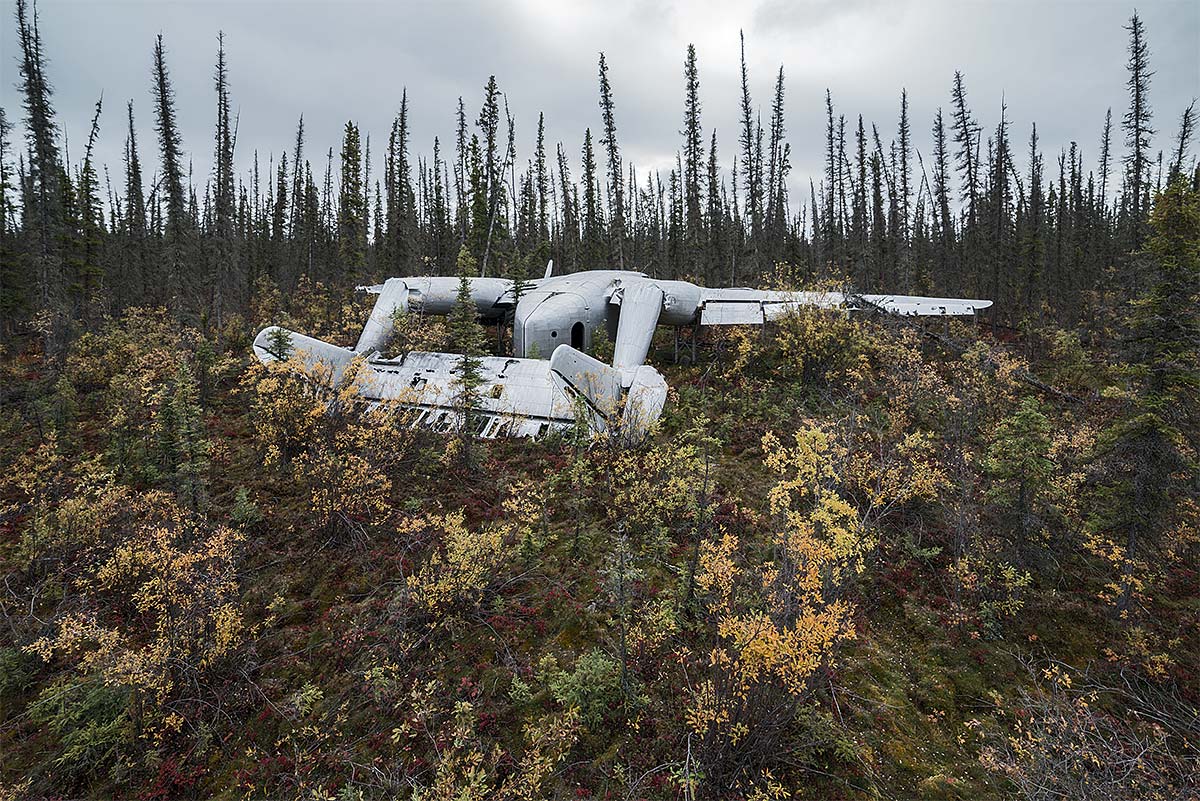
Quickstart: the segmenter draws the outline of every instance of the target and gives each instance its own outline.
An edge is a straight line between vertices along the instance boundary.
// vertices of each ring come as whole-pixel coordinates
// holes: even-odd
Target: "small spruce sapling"
[[[275,327],[268,336],[268,352],[276,359],[280,361],[285,361],[291,356],[293,348],[291,333],[284,329]]]
[[[485,352],[486,334],[477,319],[477,310],[471,296],[470,278],[475,270],[475,260],[464,245],[460,250],[458,258],[459,286],[455,304],[449,315],[448,324],[453,350],[460,356],[459,373],[456,383],[455,405],[460,414],[462,441],[464,458],[469,462],[469,440],[474,435],[475,411],[479,404],[479,388],[483,382],[481,358]]]

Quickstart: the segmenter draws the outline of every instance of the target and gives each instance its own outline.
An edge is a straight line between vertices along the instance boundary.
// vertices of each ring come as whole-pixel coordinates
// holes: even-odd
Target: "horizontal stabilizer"
[[[334,383],[339,381],[345,368],[356,355],[353,351],[279,327],[271,326],[260,331],[253,342],[253,351],[262,363],[267,363],[293,358],[299,359],[311,373],[322,367],[330,371],[330,381]]]

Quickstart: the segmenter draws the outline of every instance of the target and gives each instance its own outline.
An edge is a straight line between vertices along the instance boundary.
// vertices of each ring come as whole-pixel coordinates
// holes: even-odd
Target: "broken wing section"
[[[864,295],[834,291],[807,291],[789,292],[747,289],[704,289],[702,298],[700,316],[700,325],[734,325],[763,324],[777,319],[798,308],[844,309],[848,311],[876,310],[902,316],[968,316],[993,305],[991,300],[895,295]]]
[[[550,380],[548,363],[544,361],[501,357],[480,358],[480,385],[476,391],[477,401],[472,410],[476,435],[487,438],[506,436],[523,437],[537,436],[574,425],[573,408],[566,398],[556,397]],[[461,357],[455,354],[413,351],[398,359],[370,361],[367,366],[375,374],[364,393],[376,400],[396,400],[420,413],[414,419],[414,425],[437,431],[458,430],[463,424],[458,382],[461,371]]]
[[[534,437],[574,427],[580,419],[596,432],[619,431],[631,440],[638,441],[660,416],[667,396],[666,383],[657,371],[644,365],[633,372],[628,387],[623,386],[623,373],[566,345],[558,346],[550,360],[486,356],[480,359],[481,380],[473,413],[475,432],[480,437]],[[415,412],[413,425],[437,431],[454,431],[463,424],[458,382],[461,371],[461,357],[455,354],[413,351],[398,359],[370,359],[363,365],[366,375],[360,376],[359,391],[371,401],[394,401]],[[276,327],[264,329],[254,340],[254,353],[264,363],[280,360],[280,342],[291,343],[285,356],[297,358],[306,371],[330,371],[333,383],[339,381],[350,363],[359,353]]]
[[[875,308],[903,316],[969,316],[993,305],[992,300],[893,295],[855,295],[850,297],[850,302],[854,308]]]
[[[330,383],[336,384],[340,381],[346,368],[356,355],[351,349],[344,348],[276,326],[272,326],[262,330],[256,337],[252,347],[257,358],[264,364],[293,358],[298,360],[311,375],[328,371]]]

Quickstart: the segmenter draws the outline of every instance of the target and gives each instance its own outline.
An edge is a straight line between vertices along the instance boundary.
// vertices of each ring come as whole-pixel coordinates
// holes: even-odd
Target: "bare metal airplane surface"
[[[543,278],[527,281],[519,299],[509,278],[469,278],[472,299],[481,320],[513,323],[513,357],[483,357],[482,380],[474,416],[479,436],[534,436],[573,425],[582,413],[595,431],[620,430],[637,439],[660,415],[667,396],[667,385],[659,372],[645,363],[656,326],[765,324],[799,307],[857,310],[873,309],[904,316],[967,316],[990,306],[992,301],[891,295],[856,295],[839,292],[787,292],[743,288],[713,289],[682,281],[654,279],[637,272],[600,270],[553,276],[550,264]],[[344,348],[272,326],[261,331],[254,342],[254,352],[264,363],[276,360],[275,345],[285,334],[295,354],[310,366],[325,365],[336,381],[352,359],[363,357],[371,378],[359,390],[372,400],[397,399],[419,412],[417,424],[441,431],[461,425],[457,381],[460,357],[450,353],[410,352],[394,359],[383,357],[398,311],[443,315],[449,313],[457,300],[459,277],[406,277],[363,288],[378,298],[354,349]],[[597,332],[604,329],[614,345],[611,365],[586,355]]]

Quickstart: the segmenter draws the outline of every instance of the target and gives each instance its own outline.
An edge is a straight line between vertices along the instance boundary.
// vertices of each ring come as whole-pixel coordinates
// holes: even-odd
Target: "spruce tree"
[[[544,114],[539,111],[534,160],[534,187],[536,191],[537,209],[537,238],[539,247],[545,247],[550,235],[549,231],[547,198],[549,190],[549,178],[546,159],[545,142]]]
[[[868,165],[864,124],[862,115],[860,113],[855,137],[856,151],[855,159],[856,175],[853,195],[851,219],[851,235],[853,242],[853,255],[851,277],[855,284],[860,288],[866,285],[866,268],[868,248],[869,221],[867,191],[868,177]]]
[[[837,230],[838,220],[836,210],[838,204],[836,172],[837,168],[837,159],[834,112],[830,90],[826,88],[826,119],[824,191],[822,217],[824,224],[824,252],[821,257],[825,263],[831,265],[836,263],[838,255],[837,240]]]
[[[617,138],[613,97],[608,77],[608,69],[604,54],[599,54],[599,66],[600,104],[604,131],[601,143],[605,148],[607,156],[609,236],[619,269],[625,269],[624,243],[626,234],[625,227],[623,179],[621,158]]]
[[[1051,477],[1055,466],[1049,457],[1051,441],[1051,424],[1035,398],[1026,398],[1012,415],[1001,422],[989,447],[984,468],[993,483],[988,496],[1016,519],[1021,545],[1028,543],[1035,526],[1035,514],[1037,498]]]
[[[9,166],[9,138],[10,126],[4,109],[0,106],[0,340],[6,339],[12,332],[17,317],[23,309],[26,292],[26,276],[18,260],[12,193],[15,188]]]
[[[898,163],[896,178],[899,212],[899,228],[898,237],[903,245],[910,240],[910,226],[912,221],[910,204],[912,192],[911,187],[911,155],[912,149],[910,128],[908,114],[907,90],[902,90],[901,107],[898,129],[897,147]],[[906,279],[905,292],[909,289]]]
[[[230,116],[229,92],[223,33],[218,33],[218,56],[215,74],[215,86],[217,97],[217,115],[214,151],[212,243],[214,266],[211,277],[212,305],[216,323],[220,326],[224,316],[227,293],[234,289],[235,254],[234,235],[235,193],[233,166],[234,152],[234,138]]]
[[[103,97],[96,104],[82,164],[77,180],[73,232],[75,243],[70,279],[72,292],[75,296],[74,313],[88,331],[93,329],[106,310],[104,263],[105,226],[99,193],[99,180],[93,159],[95,145],[99,132],[99,122],[102,111]]]
[[[291,161],[293,172],[291,187],[291,200],[288,227],[294,238],[301,227],[301,219],[304,214],[303,201],[305,189],[305,174],[300,165],[305,164],[304,158],[304,117],[299,115]]]
[[[1142,22],[1135,11],[1126,29],[1130,35],[1127,85],[1130,99],[1129,107],[1123,119],[1123,126],[1126,136],[1125,177],[1124,192],[1129,213],[1126,223],[1127,242],[1130,249],[1138,249],[1145,236],[1145,216],[1148,212],[1143,195],[1147,191],[1150,167],[1150,138],[1155,132],[1151,126],[1152,111],[1147,97],[1152,73],[1149,68],[1149,51]]]
[[[400,109],[393,121],[385,162],[386,244],[384,250],[386,263],[391,270],[405,273],[414,255],[411,251],[414,226],[413,192],[411,180],[411,168],[408,151],[409,127],[407,93],[406,88],[402,92]]]
[[[433,146],[433,162],[434,184],[430,213],[431,217],[431,256],[440,269],[448,269],[449,261],[455,253],[453,232],[449,201],[449,182],[446,165],[442,159],[439,139],[435,136]]]
[[[369,133],[364,137],[363,144],[362,171],[361,182],[362,245],[364,256],[364,269],[368,264],[373,270],[374,264],[372,259],[375,249],[371,247],[374,240],[371,228],[372,219],[371,188],[370,172],[371,164],[370,137]]]
[[[939,286],[948,291],[958,285],[958,277],[952,274],[952,265],[955,242],[955,225],[950,206],[949,167],[949,155],[942,111],[940,107],[936,114],[933,128],[934,150],[934,175],[933,188],[938,228],[938,250]]]
[[[1002,102],[1001,117],[995,132],[991,170],[988,185],[989,236],[986,258],[991,264],[990,297],[995,300],[991,312],[994,323],[998,308],[1003,302],[1002,291],[1002,279],[1010,274],[1011,236],[1010,228],[1011,218],[1011,189],[1010,176],[1013,171],[1008,141],[1007,108]]]
[[[773,259],[782,259],[787,226],[786,191],[786,179],[789,168],[787,154],[788,146],[784,139],[786,132],[784,117],[784,73],[782,65],[777,75],[772,103],[768,145],[769,155],[769,164],[766,184],[767,188],[765,226],[768,238],[768,252]]]
[[[896,150],[899,154],[899,168],[896,172],[896,191],[899,195],[900,213],[900,241],[908,242],[908,231],[912,222],[912,211],[910,205],[912,197],[912,178],[911,174],[912,144],[911,132],[908,126],[908,90],[900,90],[900,126],[896,143]]]
[[[128,129],[124,152],[125,169],[124,199],[125,203],[124,224],[124,233],[127,239],[127,253],[124,279],[119,287],[118,306],[123,307],[130,301],[137,301],[152,295],[148,286],[147,218],[145,198],[143,194],[143,180],[133,115],[133,101],[129,99],[127,107]]]
[[[1200,356],[1195,344],[1200,338],[1200,313],[1194,300],[1200,292],[1200,255],[1195,244],[1200,238],[1200,195],[1180,179],[1169,185],[1156,204],[1150,221],[1152,234],[1136,260],[1145,273],[1146,289],[1128,311],[1122,343],[1131,387],[1121,416],[1098,437],[1097,454],[1104,471],[1089,528],[1093,533],[1121,544],[1116,608],[1127,624],[1136,622],[1146,567],[1164,554],[1173,530],[1167,519],[1176,501],[1193,505],[1196,501],[1195,482],[1190,478],[1193,454],[1188,446],[1200,422]]]
[[[271,210],[270,238],[276,245],[275,251],[278,255],[283,253],[283,246],[288,237],[287,214],[289,193],[288,164],[288,157],[286,152],[281,155],[275,181],[274,192],[267,200]]]
[[[460,416],[460,432],[464,462],[470,464],[470,443],[475,434],[476,412],[479,406],[479,388],[482,382],[482,365],[481,358],[486,352],[486,333],[478,321],[478,311],[471,294],[471,280],[477,269],[474,259],[465,246],[460,249],[457,262],[459,285],[455,304],[448,317],[448,326],[452,350],[459,356],[458,374],[455,383],[455,395],[454,404]]]
[[[484,91],[484,101],[476,123],[483,138],[472,142],[478,161],[480,183],[473,188],[473,195],[482,193],[485,212],[482,220],[473,219],[473,225],[483,228],[474,235],[481,238],[482,246],[474,251],[479,263],[480,275],[487,275],[494,251],[507,235],[507,223],[508,205],[505,187],[505,173],[508,160],[502,161],[498,153],[501,95],[494,75],[490,76]],[[511,154],[513,133],[510,126],[507,156]],[[473,196],[472,203],[477,201]]]
[[[703,168],[703,152],[698,72],[694,45],[688,44],[684,70],[685,86],[685,103],[683,129],[683,183],[685,214],[685,238],[689,271],[695,274],[702,254],[704,237],[701,180]]]
[[[362,154],[358,127],[351,120],[345,124],[341,155],[341,178],[338,205],[338,249],[342,278],[352,280],[362,276],[366,263],[366,212],[364,206],[364,186],[362,170]]]
[[[292,336],[287,330],[279,327],[274,327],[268,337],[267,351],[278,361],[285,361],[292,356],[293,349]]]
[[[886,283],[887,243],[888,230],[886,214],[884,206],[882,154],[876,149],[872,154],[870,161],[872,222],[871,226],[870,267],[868,281],[871,286],[883,290]]]
[[[967,104],[966,93],[962,72],[955,71],[952,97],[954,105],[953,122],[953,140],[957,147],[955,154],[956,167],[961,177],[962,193],[961,198],[966,204],[967,228],[974,228],[979,190],[978,141],[979,128]]]
[[[762,208],[761,163],[756,159],[755,142],[755,132],[752,102],[748,82],[748,73],[745,55],[744,32],[739,31],[741,54],[741,132],[739,141],[741,146],[742,172],[745,183],[746,199],[746,214],[750,222],[750,240],[752,244],[752,252],[757,249],[762,227]],[[752,257],[752,266],[757,268],[757,260]]]
[[[1106,112],[1105,121],[1102,131],[1100,147],[1100,157],[1098,167],[1100,184],[1099,189],[1100,200],[1106,210],[1108,205],[1108,182],[1111,171],[1111,126],[1112,120],[1111,107]]]
[[[582,154],[582,179],[583,184],[581,261],[584,269],[601,269],[605,267],[602,239],[602,226],[596,174],[596,166],[590,129],[586,129]]]
[[[210,444],[204,435],[203,411],[199,401],[199,388],[195,375],[185,361],[178,369],[167,404],[170,410],[168,417],[172,426],[167,435],[172,441],[170,452],[174,456],[171,472],[176,495],[181,505],[195,512],[202,512],[207,505],[207,478]]]
[[[722,198],[722,186],[720,180],[717,147],[717,133],[714,128],[711,137],[709,151],[707,181],[707,197],[708,269],[705,281],[710,284],[719,281],[726,256],[725,227],[725,213]]]
[[[580,221],[577,188],[571,179],[570,169],[564,148],[560,142],[557,147],[557,158],[559,185],[562,206],[559,229],[559,245],[558,262],[565,271],[573,271],[578,264],[579,258]],[[590,140],[590,130],[586,134],[586,139]]]
[[[287,222],[289,203],[289,191],[288,154],[283,152],[275,172],[275,183],[268,192],[267,205],[270,214],[268,231],[269,239],[268,249],[270,278],[282,289],[289,290],[294,286],[297,276],[294,272],[295,265],[288,251],[289,235]]]
[[[468,165],[468,152],[467,125],[463,98],[459,95],[456,119],[456,155],[454,171],[457,223],[461,240],[466,241],[468,237],[468,229],[470,224],[467,197]]]
[[[183,176],[182,142],[176,118],[174,95],[166,65],[162,34],[158,34],[153,55],[153,93],[155,105],[156,125],[160,148],[162,190],[165,196],[166,216],[164,230],[165,248],[163,256],[162,297],[170,303],[181,299],[181,293],[191,291],[194,287],[193,276],[185,276],[185,238],[190,225]]]
[[[1023,288],[1022,304],[1027,314],[1033,314],[1042,298],[1043,263],[1045,247],[1044,242],[1044,229],[1043,168],[1038,139],[1036,122],[1032,127],[1029,146],[1028,198],[1025,214],[1022,248],[1023,274],[1020,284]]]
[[[468,149],[468,178],[469,218],[467,245],[475,263],[481,263],[487,246],[491,220],[489,210],[488,191],[478,135],[473,134]]]
[[[1172,183],[1182,175],[1185,168],[1185,160],[1191,139],[1194,133],[1195,119],[1195,108],[1196,100],[1193,99],[1184,111],[1181,117],[1179,131],[1174,154],[1171,160],[1167,179],[1168,185]]]
[[[45,74],[46,61],[42,48],[36,13],[30,20],[26,0],[17,0],[15,12],[21,49],[19,71],[25,111],[27,157],[21,202],[25,221],[25,236],[38,292],[37,308],[46,315],[50,324],[43,329],[43,346],[46,354],[57,354],[65,344],[66,304],[61,248],[64,233],[63,182],[65,175],[58,151],[58,127],[51,101],[52,91]]]

